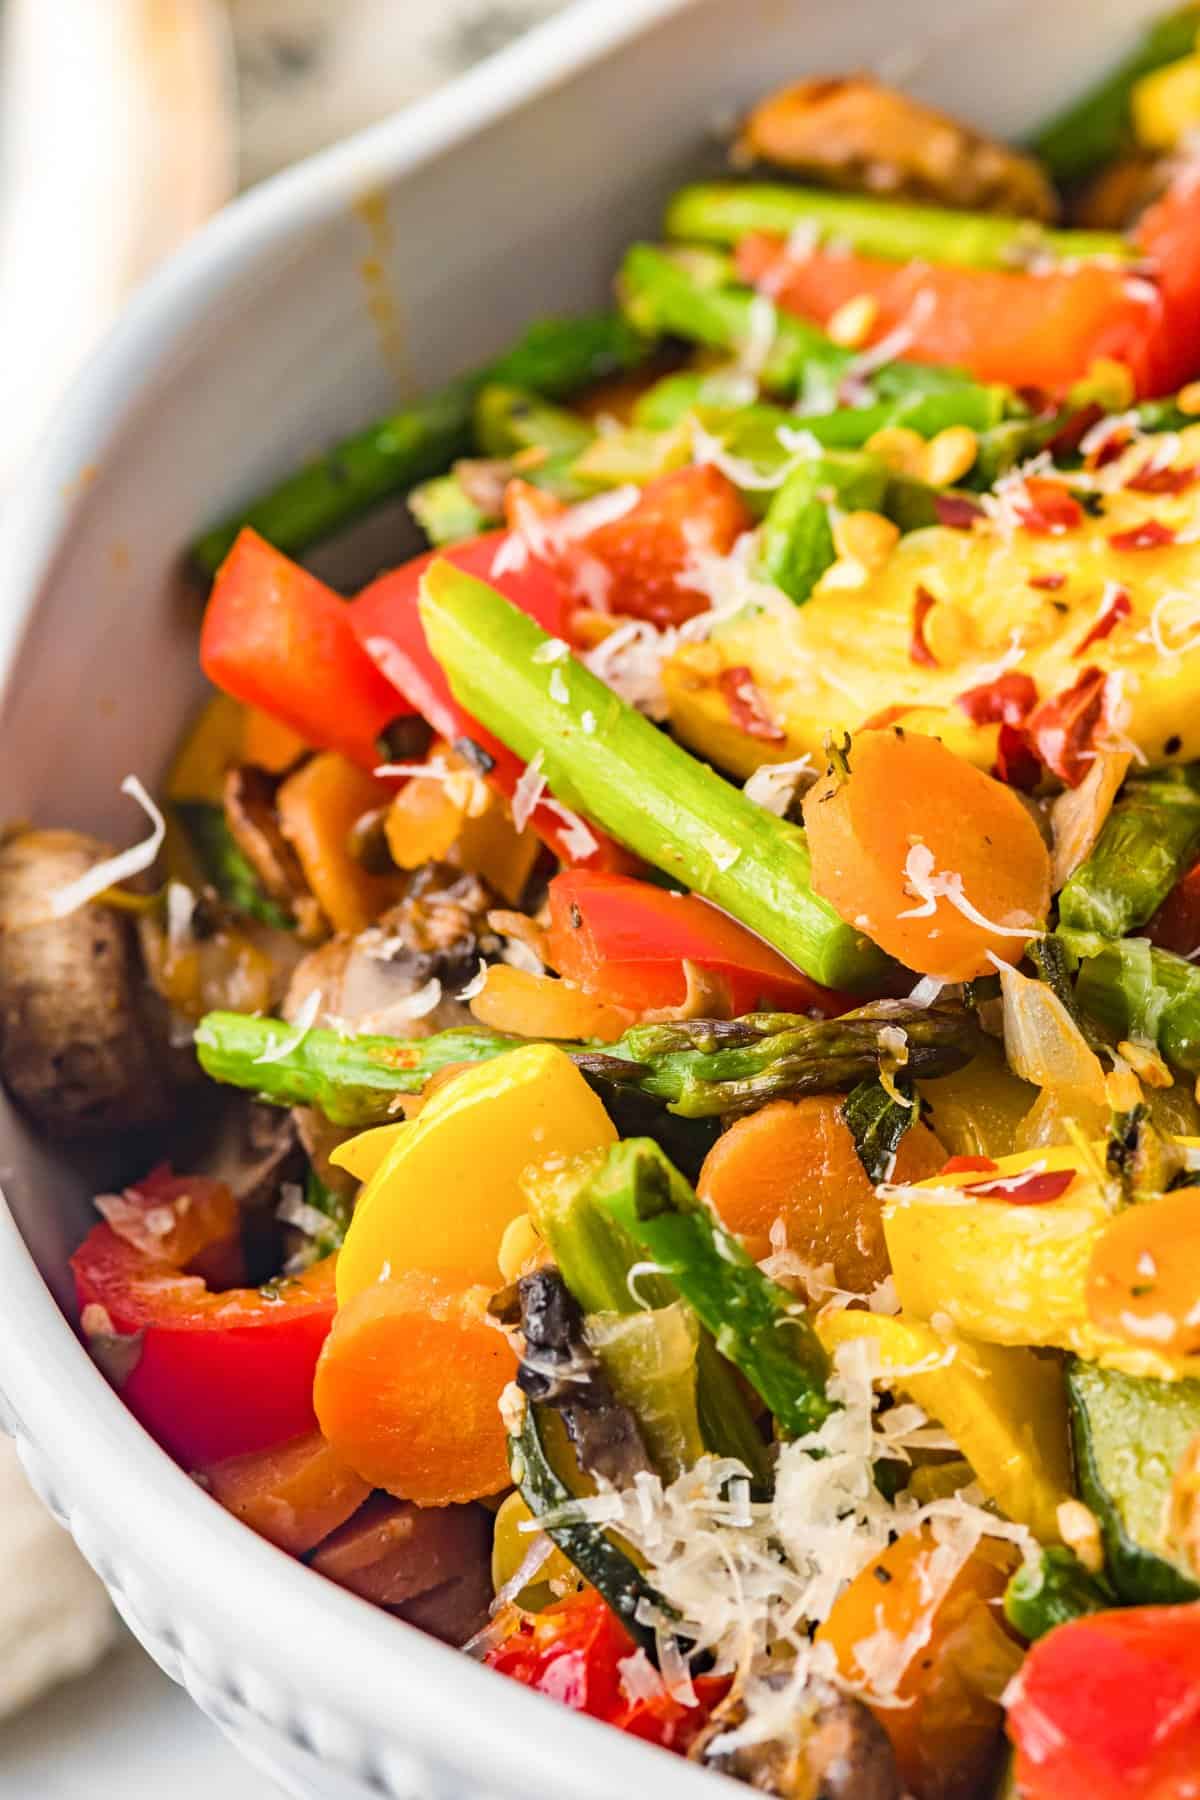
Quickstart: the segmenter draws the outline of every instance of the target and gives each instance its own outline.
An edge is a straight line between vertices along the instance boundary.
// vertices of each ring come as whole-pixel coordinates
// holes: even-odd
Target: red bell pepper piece
[[[1154,944],[1188,958],[1192,957],[1200,946],[1200,861],[1197,861],[1180,879],[1146,926],[1146,934]]]
[[[1073,1183],[1075,1172],[1070,1169],[1055,1171],[1030,1170],[1010,1177],[1002,1177],[966,1184],[962,1191],[982,1199],[996,1199],[1015,1205],[1037,1205],[1049,1203],[1061,1197]]]
[[[596,1591],[589,1588],[524,1619],[508,1637],[486,1654],[487,1665],[566,1705],[668,1749],[684,1754],[730,1686],[727,1677],[699,1677],[693,1682],[697,1704],[688,1707],[664,1691],[644,1698],[630,1698],[622,1683],[620,1664],[637,1654],[633,1640]]]
[[[618,875],[579,870],[562,873],[550,882],[548,953],[559,972],[606,1002],[640,1011],[679,1006],[686,996],[685,960],[726,981],[735,1014],[760,1007],[835,1016],[855,1003],[813,982],[752,933],[700,897],[675,894],[647,882]]]
[[[554,531],[555,521],[571,517],[563,505],[525,483],[511,482],[505,498],[509,521],[552,566],[579,603],[609,613],[644,619],[660,627],[676,625],[708,609],[711,600],[691,580],[698,554],[727,555],[737,538],[755,523],[732,482],[712,465],[696,465],[674,471],[648,482],[635,503],[619,515],[582,533]]]
[[[266,1288],[211,1291],[199,1275],[186,1272],[163,1256],[148,1255],[104,1223],[94,1228],[70,1260],[84,1335],[136,1418],[181,1465],[190,1469],[268,1447],[317,1429],[311,1396],[315,1365],[335,1312],[334,1256],[298,1276]]]
[[[1200,374],[1200,338],[1196,323],[1200,315],[1200,183],[1193,168],[1188,170],[1142,216],[1134,234],[1136,244],[1150,265],[1161,297],[1162,323],[1145,348],[1138,392],[1165,395]]]
[[[1088,665],[1068,690],[1044,700],[1029,717],[1024,728],[1028,741],[1045,767],[1070,786],[1078,786],[1093,764],[1096,739],[1103,725],[1107,678],[1100,668]]]
[[[488,581],[554,637],[565,636],[570,600],[551,571],[543,564],[529,558],[521,568],[495,576],[491,568],[508,533],[496,531],[441,552],[431,552],[377,578],[351,603],[349,614],[358,640],[395,697],[398,692],[442,737],[453,745],[467,738],[490,764],[486,777],[496,790],[511,799],[526,765],[482,726],[455,700],[442,669],[428,648],[417,605],[421,575],[438,554],[465,572]],[[544,801],[535,807],[529,821],[540,837],[563,862],[582,860],[571,854],[569,825]],[[639,865],[633,857],[598,829],[588,825],[598,848],[583,860],[588,867],[628,870]]]
[[[286,725],[314,749],[336,751],[369,772],[384,759],[377,739],[390,722],[413,711],[365,654],[352,628],[346,603],[332,590],[270,545],[249,527],[243,529],[217,574],[205,614],[200,643],[201,668],[218,688]]]
[[[905,328],[905,359],[963,367],[981,381],[1039,388],[1058,396],[1086,374],[1095,360],[1108,357],[1130,365],[1140,395],[1166,391],[1149,352],[1165,321],[1164,300],[1153,282],[1095,262],[1037,272],[1007,271],[921,263],[902,264],[832,250],[793,255],[783,238],[754,233],[741,241],[736,254],[738,273],[786,309],[825,324],[847,300],[866,294],[878,303],[876,337]],[[1200,245],[1194,253],[1200,277]]]
[[[1008,1732],[1017,1747],[1016,1786],[1023,1800],[1193,1800],[1200,1788],[1200,1604],[1138,1607],[1088,1616],[1056,1628],[1033,1645],[1008,1695]]]

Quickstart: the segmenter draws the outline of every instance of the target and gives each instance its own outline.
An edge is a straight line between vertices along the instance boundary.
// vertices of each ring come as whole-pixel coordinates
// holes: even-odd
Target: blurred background
[[[0,465],[0,502],[64,388],[138,282],[236,193],[427,93],[565,6],[568,0],[0,0]],[[173,1800],[270,1800],[272,1785],[247,1767],[122,1631],[97,1580],[30,1493],[7,1441],[0,1436],[0,1796],[14,1800]]]

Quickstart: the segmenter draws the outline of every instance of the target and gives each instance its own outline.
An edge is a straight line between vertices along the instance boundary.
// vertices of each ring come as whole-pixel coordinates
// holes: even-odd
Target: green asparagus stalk
[[[547,320],[533,325],[513,348],[482,369],[348,438],[272,490],[203,534],[191,549],[194,562],[206,573],[214,574],[242,526],[251,525],[279,549],[294,555],[346,524],[379,501],[444,471],[454,459],[471,449],[473,407],[478,390],[489,381],[524,387],[548,398],[562,398],[608,372],[636,365],[645,353],[645,345],[622,319],[605,314],[573,320]]]
[[[1097,256],[1131,258],[1134,248],[1122,234],[1104,231],[1053,230],[1032,221],[774,183],[719,183],[694,184],[679,191],[667,208],[665,230],[668,238],[735,246],[744,236],[759,232],[788,237],[793,231],[811,229],[864,255],[901,262],[916,260],[973,267],[1006,268],[1040,255],[1074,259]]]
[[[592,1185],[592,1196],[676,1286],[714,1337],[718,1349],[745,1377],[764,1400],[784,1436],[801,1437],[817,1429],[834,1408],[825,1391],[828,1360],[804,1308],[788,1292],[767,1278],[736,1241],[704,1207],[691,1188],[652,1141],[634,1139],[615,1145]]]
[[[1079,1008],[1120,1040],[1130,1039],[1155,1046],[1167,1062],[1190,1076],[1200,1074],[1200,968],[1184,958],[1153,946],[1146,938],[1105,939],[1088,934],[1062,933],[1064,943],[1081,961],[1074,994]]]
[[[1104,79],[1039,130],[1030,147],[1044,161],[1053,177],[1062,183],[1077,180],[1119,154],[1130,132],[1130,95],[1139,78],[1188,54],[1194,48],[1200,25],[1200,5],[1189,4],[1151,22],[1126,58]]]
[[[532,1216],[564,1279],[587,1316],[627,1316],[646,1308],[656,1315],[678,1302],[678,1290],[664,1274],[635,1269],[640,1254],[622,1228],[596,1203],[591,1184],[605,1163],[602,1152],[557,1172],[539,1166],[527,1188]],[[735,1457],[745,1465],[758,1487],[769,1486],[770,1470],[765,1448],[742,1392],[709,1333],[702,1325],[696,1351],[694,1398],[704,1447],[715,1455]],[[626,1401],[641,1415],[631,1396]]]
[[[604,1093],[610,1086],[642,1095],[688,1120],[734,1116],[778,1098],[847,1088],[875,1073],[887,1053],[880,1036],[889,1025],[904,1030],[910,1054],[905,1073],[929,1078],[962,1067],[977,1048],[977,1028],[966,1010],[951,1006],[919,1008],[884,1001],[831,1021],[786,1014],[751,1015],[736,1021],[692,1021],[635,1027],[613,1046],[561,1045]],[[269,1104],[315,1106],[338,1125],[364,1127],[396,1117],[399,1095],[419,1093],[434,1073],[453,1063],[485,1061],[527,1041],[481,1028],[455,1028],[415,1042],[380,1036],[347,1036],[317,1028],[301,1034],[283,1021],[229,1012],[211,1012],[198,1025],[194,1039],[201,1066],[212,1079],[256,1093]]]
[[[418,485],[408,496],[407,505],[432,546],[438,547],[462,542],[483,532],[496,522],[495,518],[484,512],[467,494],[458,475],[453,472],[440,475]]]
[[[647,244],[637,244],[626,253],[617,290],[626,316],[635,329],[649,337],[678,336],[723,352],[745,353],[754,341],[756,296],[748,287],[717,287],[695,279],[691,271],[669,252]],[[835,379],[848,358],[816,326],[792,314],[778,314],[774,338],[757,374],[768,390],[794,397],[804,392],[809,371],[823,367]]]
[[[485,457],[508,458],[529,450],[540,450],[549,455],[579,455],[596,435],[588,422],[579,415],[545,400],[535,392],[508,384],[490,382],[481,389],[475,401],[473,423],[477,448]]]
[[[734,355],[746,355],[759,328],[754,309],[762,300],[751,288],[732,284],[717,286],[695,279],[678,252],[638,243],[627,253],[617,285],[623,308],[634,328],[651,336],[677,336]],[[854,355],[834,344],[816,325],[779,308],[774,314],[772,338],[756,374],[763,388],[810,408],[819,417],[836,410],[839,384],[854,367]],[[1001,418],[1007,390],[985,387],[960,370],[896,360],[877,370],[868,385],[877,400],[896,402],[928,397],[964,407],[972,416],[948,419],[944,423],[962,422],[982,429]],[[864,439],[833,440],[833,447],[851,447]],[[895,419],[870,422],[870,432]],[[809,426],[809,420],[792,418],[790,424]]]
[[[205,879],[234,910],[277,929],[292,930],[296,924],[290,913],[265,891],[255,871],[231,834],[221,807],[205,802],[176,802],[173,809],[198,860]]]
[[[818,579],[837,560],[830,517],[831,508],[879,510],[888,486],[888,471],[879,459],[865,454],[829,453],[798,464],[772,498],[763,523],[759,555],[759,571],[798,605],[808,599]]]
[[[1036,1561],[1024,1564],[1009,1580],[1004,1597],[1004,1616],[1020,1635],[1032,1643],[1055,1627],[1091,1613],[1109,1609],[1116,1604],[1116,1597],[1106,1582],[1090,1573],[1070,1549],[1055,1546],[1042,1549]]]
[[[1200,844],[1200,794],[1190,772],[1130,781],[1108,817],[1092,853],[1067,881],[1059,896],[1059,920],[1065,928],[1118,939],[1149,920],[1193,859]]]
[[[710,899],[764,937],[813,978],[827,986],[857,988],[877,983],[887,963],[879,951],[812,891],[807,844],[803,832],[761,808],[662,733],[572,657],[546,663],[535,656],[550,640],[537,624],[487,585],[442,562],[433,564],[423,580],[420,611],[429,645],[462,705],[528,763],[537,756],[557,801],[585,814],[650,862]]]

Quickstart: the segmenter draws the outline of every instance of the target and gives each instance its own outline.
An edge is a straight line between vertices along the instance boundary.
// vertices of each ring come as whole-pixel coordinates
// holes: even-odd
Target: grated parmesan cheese
[[[120,791],[135,800],[151,821],[151,833],[143,841],[96,864],[78,878],[51,891],[47,898],[50,918],[60,919],[68,916],[110,888],[148,870],[154,863],[164,840],[166,828],[165,819],[138,778],[131,774],[122,781]]]
[[[305,998],[296,1013],[293,1029],[272,1046],[253,1059],[255,1064],[268,1064],[284,1060],[300,1047],[308,1033],[313,1027],[322,1005],[322,989],[313,989]]]
[[[944,899],[963,916],[990,933],[1017,938],[1027,941],[1046,935],[1033,926],[1015,926],[990,920],[977,909],[965,895],[962,875],[951,871],[936,871],[933,852],[921,842],[910,847],[905,860],[904,869],[908,890],[917,896],[919,904],[897,914],[898,919],[933,917],[939,900]]]

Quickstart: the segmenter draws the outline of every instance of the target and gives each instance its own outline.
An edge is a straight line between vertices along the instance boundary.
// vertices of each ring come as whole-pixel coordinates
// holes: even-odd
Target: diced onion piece
[[[1051,892],[1058,892],[1092,852],[1132,760],[1132,753],[1126,750],[1097,749],[1091,767],[1078,787],[1065,789],[1053,802],[1049,811],[1053,842],[1051,868]]]
[[[1025,976],[1010,965],[992,957],[1002,986],[1004,1044],[1007,1061],[1015,1074],[1041,1088],[1055,1092],[1069,1090],[1103,1105],[1106,1101],[1105,1072],[1096,1054],[1090,1049],[1065,1005],[1045,982]]]

